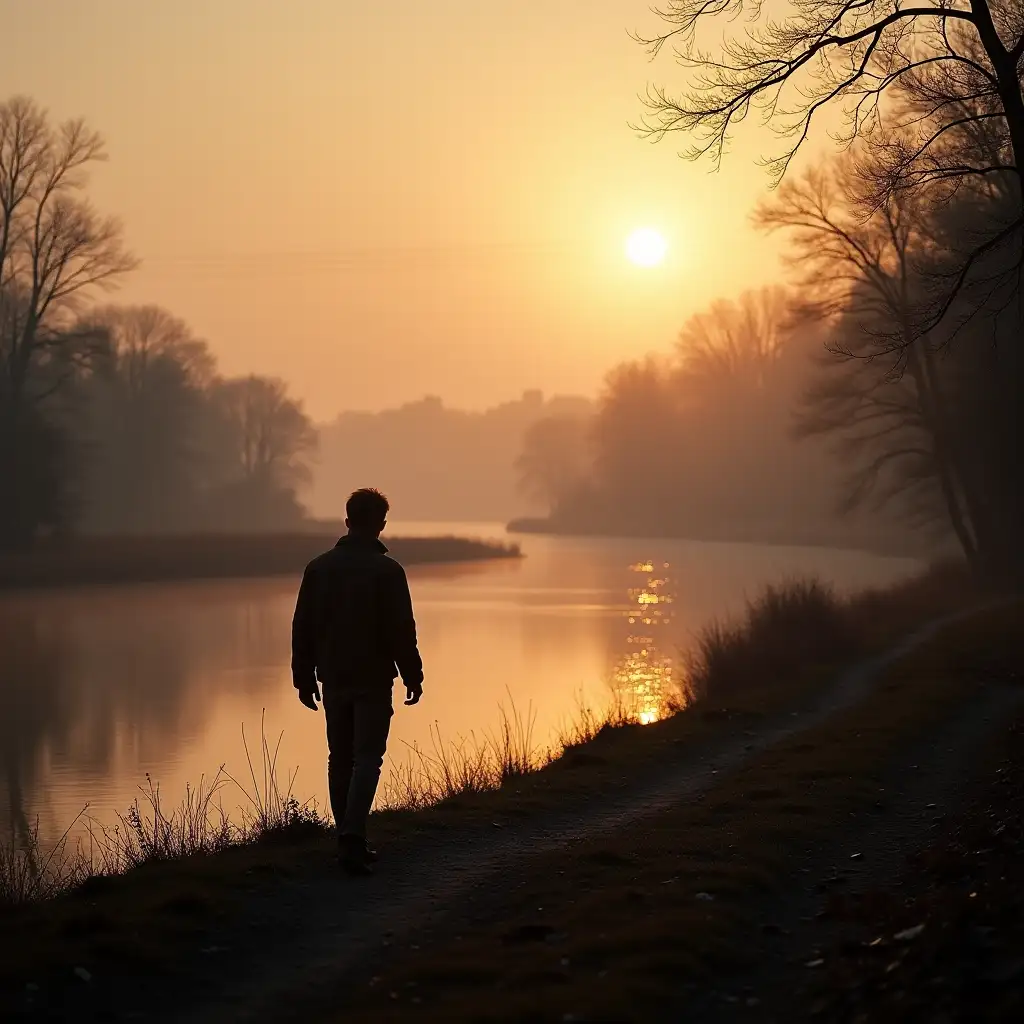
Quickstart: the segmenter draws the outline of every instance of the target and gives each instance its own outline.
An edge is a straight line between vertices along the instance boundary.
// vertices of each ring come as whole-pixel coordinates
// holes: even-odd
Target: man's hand
[[[423,691],[421,682],[416,684],[406,684],[407,698],[404,702],[407,706],[415,705],[420,701]]]
[[[308,708],[315,711],[319,710],[317,701],[321,700],[321,693],[318,685],[314,682],[311,689],[300,690],[298,696],[301,703]]]

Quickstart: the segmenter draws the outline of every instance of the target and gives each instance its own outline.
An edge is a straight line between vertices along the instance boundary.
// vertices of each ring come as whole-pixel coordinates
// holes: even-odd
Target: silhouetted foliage
[[[1013,199],[995,181],[961,188],[940,205],[913,191],[894,192],[878,203],[875,182],[889,172],[870,152],[787,184],[758,214],[761,225],[789,231],[801,292],[815,297],[800,303],[800,312],[826,324],[831,354],[823,357],[797,417],[799,434],[828,436],[846,471],[848,507],[870,498],[878,504],[895,504],[918,525],[938,526],[952,531],[969,561],[987,576],[1020,576],[1023,567],[1019,526],[1024,488],[1024,462],[1017,453],[1024,382],[1020,357],[1022,326],[1019,283],[995,250],[978,259],[948,306],[949,315],[937,323],[928,308],[935,281],[962,266],[960,254],[978,225],[1005,220]]]
[[[523,455],[552,470],[546,476],[551,528],[572,531],[838,544],[880,544],[897,549],[907,544],[907,533],[891,532],[874,515],[837,521],[832,508],[840,478],[823,445],[800,445],[790,434],[791,413],[807,381],[811,352],[820,348],[823,336],[817,327],[792,321],[790,296],[777,287],[742,294],[736,301],[719,301],[688,320],[671,355],[624,364],[612,370],[588,432],[585,463],[579,460],[580,430],[539,432]],[[583,472],[554,472],[574,459]]]
[[[80,119],[53,126],[44,110],[26,98],[16,97],[0,105],[0,431],[0,480],[4,480],[5,500],[0,503],[0,545],[25,542],[37,532],[67,519],[70,496],[65,470],[66,443],[52,405],[78,369],[93,354],[93,339],[79,329],[76,316],[82,300],[93,290],[112,284],[135,264],[123,245],[118,222],[98,216],[83,194],[88,169],[104,157],[103,140]]]

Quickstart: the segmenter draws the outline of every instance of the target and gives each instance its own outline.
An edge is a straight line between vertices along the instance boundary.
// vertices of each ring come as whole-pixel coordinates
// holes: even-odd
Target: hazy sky
[[[377,409],[434,392],[456,406],[481,407],[536,386],[550,392],[593,393],[615,361],[669,346],[683,320],[710,300],[775,278],[777,245],[753,233],[746,216],[767,185],[755,157],[772,139],[761,134],[735,145],[721,173],[679,160],[680,138],[652,145],[628,128],[643,114],[638,95],[650,80],[670,84],[679,77],[667,55],[652,65],[626,32],[658,26],[645,0],[123,0],[0,0],[5,47],[0,69],[0,94],[29,93],[59,117],[83,115],[107,138],[110,161],[94,174],[91,192],[98,206],[123,218],[130,244],[144,262],[120,291],[118,301],[154,301],[182,316],[212,345],[226,373],[253,371],[283,375],[319,419],[345,408]],[[630,230],[646,224],[662,229],[671,241],[670,259],[657,270],[640,270],[624,260],[623,243]]]

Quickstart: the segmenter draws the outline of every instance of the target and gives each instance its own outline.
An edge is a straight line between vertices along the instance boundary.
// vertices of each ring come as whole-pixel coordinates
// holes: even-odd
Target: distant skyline
[[[378,410],[434,393],[454,407],[481,409],[527,391],[593,395],[614,363],[670,347],[684,320],[714,299],[779,279],[778,243],[754,232],[746,218],[768,185],[756,157],[773,139],[756,128],[734,145],[721,172],[677,158],[681,138],[652,145],[629,128],[644,113],[638,94],[652,81],[671,85],[679,76],[667,56],[652,64],[626,30],[654,31],[658,23],[643,0],[437,0],[433,3],[354,4],[345,0],[186,0],[159,2],[53,0],[45,4],[0,0],[8,47],[0,72],[0,94],[28,93],[60,119],[81,114],[106,137],[110,160],[93,174],[90,193],[99,209],[120,216],[142,265],[112,298],[119,302],[156,302],[184,318],[210,343],[225,373],[258,372],[282,376],[318,421],[348,409]],[[666,262],[651,269],[632,265],[623,252],[627,235],[641,226],[659,229],[670,244]]]

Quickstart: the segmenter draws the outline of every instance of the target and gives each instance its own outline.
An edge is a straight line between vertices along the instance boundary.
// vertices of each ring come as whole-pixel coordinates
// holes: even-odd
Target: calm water
[[[174,803],[187,784],[225,764],[234,775],[246,772],[241,727],[257,751],[262,718],[272,743],[282,734],[279,764],[297,772],[295,790],[300,797],[325,801],[323,718],[299,706],[289,680],[289,633],[296,578],[87,588],[0,597],[0,831],[39,819],[41,831],[50,837],[70,823],[85,804],[101,820],[131,803],[148,773]],[[582,701],[598,709],[622,692],[644,718],[656,718],[660,698],[675,686],[675,654],[707,620],[736,611],[763,583],[814,573],[845,590],[889,582],[917,569],[913,561],[829,550],[667,541],[526,538],[524,560],[451,568],[410,568],[426,672],[424,703],[415,708],[397,707],[390,756],[403,762],[412,743],[429,747],[432,726],[448,739],[494,730],[502,703],[535,715],[534,736],[540,745],[552,741]],[[498,526],[461,524],[446,531],[483,536],[502,535]],[[394,532],[439,532],[438,525],[407,524]]]

